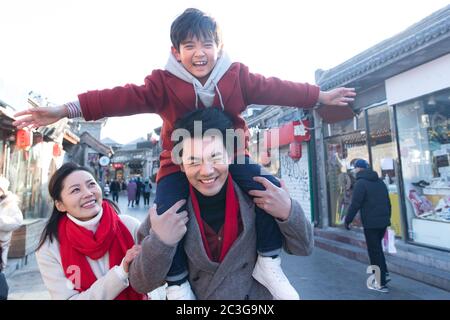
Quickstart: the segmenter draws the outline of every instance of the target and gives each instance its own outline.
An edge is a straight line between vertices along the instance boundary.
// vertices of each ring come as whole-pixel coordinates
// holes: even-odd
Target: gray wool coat
[[[235,189],[239,200],[243,229],[238,237],[221,263],[212,262],[208,257],[204,248],[190,198],[187,205],[189,218],[184,246],[188,261],[189,281],[198,300],[257,300],[262,299],[271,301],[272,297],[269,291],[251,276],[257,259],[254,202],[235,184]],[[149,292],[164,284],[166,276],[169,270],[176,248],[164,244],[151,229],[148,216],[142,224],[139,231],[141,239],[142,251],[134,260],[130,266],[129,275],[130,284],[137,291],[141,293]],[[311,254],[314,245],[312,225],[306,217],[298,202],[291,199],[292,203],[290,215],[287,221],[277,221],[284,238],[283,245],[285,251],[290,254],[303,256]]]

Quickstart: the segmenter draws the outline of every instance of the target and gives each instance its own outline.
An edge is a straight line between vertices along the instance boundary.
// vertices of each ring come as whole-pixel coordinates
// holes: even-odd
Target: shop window
[[[365,131],[365,117],[364,112],[360,110],[357,112],[355,117],[351,119],[342,121],[336,123],[330,124],[323,124],[324,132],[324,137],[328,137],[345,134],[352,133],[356,131]]]
[[[391,205],[391,226],[394,230],[397,237],[401,237],[403,233],[401,226],[401,213],[400,209],[401,199],[399,192],[398,169],[398,163],[397,148],[394,135],[392,130],[393,126],[393,108],[386,105],[381,105],[367,110],[370,138],[371,164],[372,168],[384,182],[388,188]]]
[[[402,165],[402,172],[405,190],[409,235],[411,240],[421,243],[443,248],[450,249],[450,140],[449,132],[450,102],[450,89],[445,89],[398,105],[397,110],[399,143]]]
[[[352,172],[353,164],[356,159],[368,159],[368,152],[365,132],[358,131],[353,133],[345,135],[330,138],[325,140],[325,144],[327,157],[327,177],[329,196],[330,211],[332,225],[336,226],[341,225],[351,202],[353,187],[355,180],[354,176]],[[358,213],[352,224],[358,227],[363,227]]]

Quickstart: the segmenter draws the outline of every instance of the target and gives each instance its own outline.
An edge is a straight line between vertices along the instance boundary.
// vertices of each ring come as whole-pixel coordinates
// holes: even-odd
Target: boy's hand
[[[63,104],[62,106],[51,107],[33,108],[28,109],[14,114],[14,117],[21,117],[14,121],[13,125],[20,129],[27,127],[31,128],[30,129],[48,125],[53,123],[69,115],[66,108]]]
[[[329,91],[320,91],[319,95],[318,102],[325,105],[336,106],[347,106],[349,102],[353,102],[356,95],[355,89],[351,88],[339,87],[341,88],[336,88]]]
[[[273,184],[267,179],[263,177],[254,177],[253,179],[257,182],[261,183],[265,188],[267,190],[253,190],[249,191],[249,194],[254,197],[253,201],[257,206],[265,211],[272,216],[281,220],[286,220],[289,218],[291,207],[291,200],[286,188],[284,182],[281,183],[281,189]]]

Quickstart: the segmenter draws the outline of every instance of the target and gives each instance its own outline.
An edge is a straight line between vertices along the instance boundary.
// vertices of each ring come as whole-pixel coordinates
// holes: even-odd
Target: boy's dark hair
[[[206,39],[213,38],[218,47],[222,42],[222,38],[219,26],[213,17],[210,16],[200,10],[193,8],[188,8],[179,16],[174,20],[171,26],[170,36],[173,47],[179,51],[181,43],[187,39],[193,38],[194,36],[198,39]]]

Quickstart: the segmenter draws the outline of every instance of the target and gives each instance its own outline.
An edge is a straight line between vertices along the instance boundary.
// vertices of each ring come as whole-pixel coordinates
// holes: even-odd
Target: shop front
[[[353,187],[356,181],[353,171],[355,160],[364,159],[370,163],[371,167],[385,183],[388,189],[392,207],[392,215],[391,222],[397,236],[402,238],[402,230],[399,195],[400,182],[397,150],[393,126],[393,109],[382,102],[359,110],[354,118],[333,124],[328,124],[324,129],[324,142],[326,154],[326,170],[329,210],[329,217],[330,225],[334,227],[343,226],[343,222],[351,202]],[[353,222],[353,226],[363,228],[358,214]]]
[[[405,194],[406,222],[408,226],[410,240],[418,243],[446,249],[450,249],[450,137],[449,133],[450,105],[450,89],[444,89],[397,105],[396,109],[398,122],[398,136],[402,167],[402,172]]]
[[[310,123],[308,120],[297,120],[290,121],[279,127],[263,131],[257,131],[252,135],[250,148],[251,158],[256,159],[261,164],[272,174],[282,179],[289,191],[291,197],[299,202],[307,217],[313,222],[314,220],[314,209],[311,172],[310,142],[311,137],[309,129]],[[258,140],[257,136],[263,140]]]

